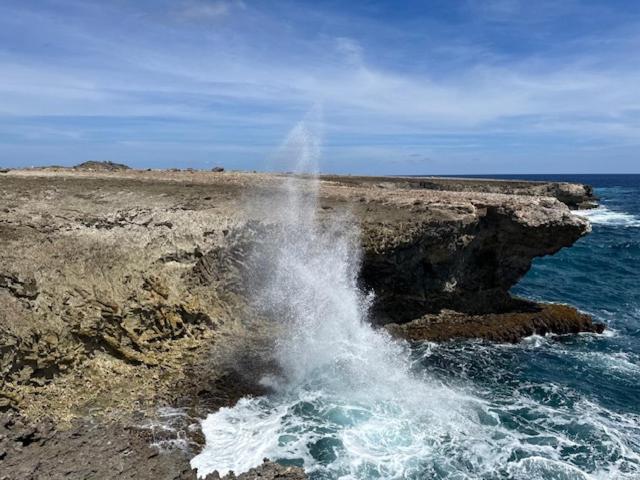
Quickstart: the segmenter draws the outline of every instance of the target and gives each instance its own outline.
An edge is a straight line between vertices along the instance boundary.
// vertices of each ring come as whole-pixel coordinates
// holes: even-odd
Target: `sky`
[[[140,168],[209,168],[220,165],[228,169],[264,170],[290,130],[311,111],[322,111],[322,172],[364,174],[611,173],[640,173],[640,2],[636,0],[460,0],[388,1],[112,0],[3,0],[0,4],[0,166],[73,165],[86,160],[109,160]]]

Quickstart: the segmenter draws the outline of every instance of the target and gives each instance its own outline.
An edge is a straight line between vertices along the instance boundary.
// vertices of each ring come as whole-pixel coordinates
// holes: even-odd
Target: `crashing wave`
[[[637,217],[628,213],[611,210],[605,206],[601,206],[597,208],[586,210],[578,210],[574,211],[574,214],[588,219],[591,223],[609,226],[640,227],[640,218]]]

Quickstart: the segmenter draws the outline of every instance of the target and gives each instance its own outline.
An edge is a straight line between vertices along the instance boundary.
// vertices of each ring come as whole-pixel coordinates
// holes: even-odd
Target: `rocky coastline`
[[[197,420],[214,409],[231,405],[244,395],[262,393],[257,381],[271,366],[265,360],[270,338],[278,335],[277,328],[255,317],[247,300],[245,276],[254,267],[246,261],[245,251],[274,226],[261,223],[260,208],[246,209],[247,204],[268,206],[268,197],[280,194],[282,176],[231,172],[142,171],[111,166],[107,168],[11,170],[0,175],[0,478],[196,478],[187,461],[202,443]],[[462,179],[323,176],[320,185],[319,219],[346,212],[361,231],[362,255],[361,286],[376,293],[371,322],[404,340],[446,341],[457,338],[477,338],[511,343],[531,334],[601,332],[604,327],[570,306],[537,304],[510,296],[509,289],[530,269],[532,260],[568,247],[590,231],[590,223],[569,210],[598,204],[590,186],[551,182],[526,182]],[[268,463],[240,478],[303,478],[303,470]]]

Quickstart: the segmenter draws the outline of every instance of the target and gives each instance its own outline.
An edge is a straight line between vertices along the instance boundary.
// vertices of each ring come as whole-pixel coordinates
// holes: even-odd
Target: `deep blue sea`
[[[500,413],[504,422],[519,430],[530,431],[529,441],[549,447],[535,453],[525,445],[513,451],[513,457],[541,457],[531,462],[531,478],[584,478],[583,473],[597,478],[640,478],[640,175],[488,175],[482,177],[579,182],[593,185],[602,207],[592,211],[576,212],[591,219],[593,231],[573,245],[552,256],[536,259],[531,270],[512,290],[513,294],[537,300],[570,303],[607,325],[607,334],[560,337],[532,338],[516,346],[490,345],[479,342],[459,342],[442,346],[428,346],[421,358],[424,366],[449,380],[452,375],[471,382],[485,392],[488,401],[513,405]],[[565,476],[559,475],[558,465],[568,468]],[[571,464],[579,469],[571,473]]]
[[[517,344],[498,344],[476,340],[404,345],[371,328],[366,321],[368,296],[357,289],[357,256],[347,243],[306,228],[308,221],[298,224],[299,234],[282,237],[274,256],[278,273],[261,300],[291,314],[290,337],[276,352],[287,379],[265,379],[275,392],[263,397],[242,399],[236,406],[215,411],[202,423],[207,442],[205,450],[191,461],[202,475],[214,470],[242,472],[268,458],[303,466],[314,480],[355,479],[562,480],[640,479],[640,175],[523,175],[504,178],[577,181],[591,184],[602,201],[599,209],[574,212],[592,220],[593,232],[553,256],[537,259],[529,272],[512,293],[539,301],[570,303],[608,325],[605,334],[531,337]],[[312,215],[301,209],[301,219]]]

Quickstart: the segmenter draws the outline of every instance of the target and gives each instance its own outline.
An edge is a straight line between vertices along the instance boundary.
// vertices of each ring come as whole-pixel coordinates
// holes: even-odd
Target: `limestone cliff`
[[[247,245],[257,244],[272,225],[264,225],[259,208],[246,209],[248,202],[269,208],[268,199],[280,192],[281,178],[273,175],[208,172],[45,170],[11,170],[0,177],[0,410],[16,409],[30,420],[52,416],[57,424],[76,425],[78,421],[131,422],[129,415],[149,415],[159,405],[185,406],[197,412],[232,403],[241,395],[257,391],[255,381],[264,365],[258,364],[266,327],[251,319],[244,276],[250,267],[244,255]],[[581,198],[593,198],[588,187],[500,182],[325,177],[320,184],[319,216],[323,219],[346,213],[362,232],[362,285],[377,294],[372,321],[407,339],[477,336],[512,341],[532,332],[598,330],[587,316],[576,316],[575,310],[548,310],[510,298],[508,291],[529,269],[532,259],[567,247],[589,231],[589,222],[572,214],[565,203],[576,206]],[[498,334],[508,326],[511,335]]]
[[[18,404],[22,395],[31,395],[22,386],[55,390],[56,395],[75,390],[54,379],[63,374],[66,382],[77,366],[89,361],[89,368],[119,368],[118,372],[107,372],[102,380],[106,389],[135,389],[145,398],[149,389],[169,392],[171,382],[190,378],[184,371],[201,358],[200,350],[244,329],[243,261],[241,243],[261,241],[254,227],[261,224],[260,209],[246,209],[249,198],[277,196],[281,178],[270,175],[190,172],[125,172],[13,171],[0,178],[3,209],[0,218],[0,236],[4,245],[0,259],[0,313],[2,405]],[[447,309],[471,315],[509,312],[521,306],[507,292],[527,271],[534,257],[555,253],[589,231],[589,222],[573,214],[558,198],[528,195],[514,194],[511,182],[503,185],[508,194],[482,192],[483,181],[470,182],[470,192],[406,187],[404,181],[331,177],[321,182],[319,215],[324,219],[347,211],[360,229],[363,249],[362,284],[376,293],[373,321],[379,324],[408,322]],[[66,402],[70,411],[96,400],[75,395]],[[145,366],[152,374],[137,382],[137,365]],[[29,402],[29,409],[47,409],[47,403]],[[500,182],[491,182],[490,191],[499,189]],[[77,381],[86,381],[91,375],[82,375]],[[541,190],[541,185],[533,184],[533,191]]]

